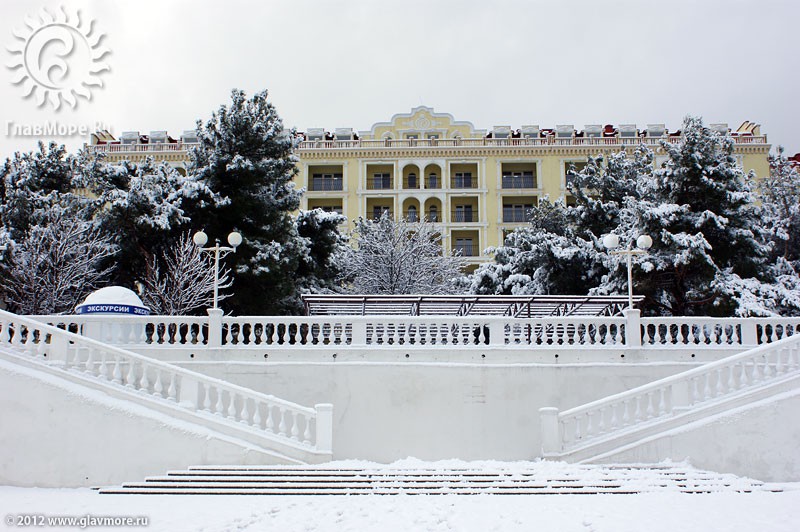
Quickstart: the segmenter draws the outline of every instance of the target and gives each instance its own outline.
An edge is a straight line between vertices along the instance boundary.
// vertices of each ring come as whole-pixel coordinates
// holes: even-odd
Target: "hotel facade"
[[[403,217],[413,221],[426,218],[440,225],[446,248],[463,254],[472,268],[489,259],[482,250],[501,244],[506,233],[527,222],[527,212],[543,197],[570,199],[566,186],[570,167],[580,170],[589,156],[607,155],[644,144],[654,149],[656,167],[667,159],[660,147],[660,140],[679,141],[680,132],[669,132],[663,124],[650,124],[642,129],[633,124],[607,125],[586,125],[580,132],[572,125],[559,125],[546,130],[537,125],[495,126],[489,130],[475,128],[471,122],[455,120],[453,116],[422,106],[373,125],[370,130],[356,132],[351,128],[308,128],[301,136],[296,153],[299,158],[297,184],[305,189],[301,209],[319,208],[344,214],[348,219],[380,217],[386,211],[395,219]],[[189,149],[198,142],[193,130],[175,140],[162,130],[145,135],[127,131],[118,139],[104,133],[93,134],[89,151],[106,152],[108,161],[142,160],[149,155],[184,169]],[[710,128],[734,136],[736,160],[746,173],[753,170],[759,178],[768,175],[769,144],[756,123],[744,122],[738,129],[731,131],[726,124],[709,124]]]

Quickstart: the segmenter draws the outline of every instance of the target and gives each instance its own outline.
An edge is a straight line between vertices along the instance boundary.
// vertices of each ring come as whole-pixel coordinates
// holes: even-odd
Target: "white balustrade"
[[[693,406],[724,398],[745,389],[756,387],[800,370],[800,334],[766,345],[618,394],[562,412],[557,414],[557,423],[553,421],[554,408],[541,409],[542,430],[549,433],[543,434],[544,450],[546,454],[562,453],[574,449],[615,431],[619,431],[635,425],[676,416]]]
[[[328,419],[319,420],[318,408],[305,407],[223,381],[216,379],[84,337],[35,320],[0,311],[0,345],[5,344],[30,355],[53,361],[60,361],[65,370],[76,371],[108,383],[126,387],[137,392],[172,402],[190,411],[212,415],[215,419],[235,422],[268,437],[285,440],[293,445],[323,452],[330,452],[331,435],[320,433],[320,421],[326,430],[332,430],[332,421]],[[148,323],[165,324],[164,336],[171,334],[169,325],[182,322],[156,320]],[[280,414],[280,426],[277,431],[271,421],[278,410]],[[331,416],[331,409],[325,405],[322,416]],[[69,326],[71,321],[65,320],[61,322]],[[168,340],[174,343],[175,336]],[[179,326],[173,333],[178,334]]]
[[[221,311],[212,311],[211,316],[35,316],[31,318],[114,345],[123,346],[143,345],[164,347],[175,346],[221,347],[270,345],[288,349],[312,346],[396,346],[430,348],[453,346],[473,347],[490,346],[513,348],[525,346],[600,346],[650,349],[753,346],[770,343],[800,333],[800,318],[741,318],[673,317],[640,318],[638,311],[628,311],[625,316],[557,316],[542,318],[516,318],[492,316],[426,316],[384,315],[365,316],[351,315],[308,316],[224,317]]]
[[[688,316],[684,317],[641,318],[642,346],[685,346],[689,345],[704,346],[726,346],[738,345],[753,346],[773,342],[800,332],[800,318],[720,318]]]
[[[550,136],[543,138],[532,138],[528,137],[495,139],[491,138],[427,139],[379,139],[337,140],[313,140],[300,142],[299,149],[303,150],[324,149],[360,149],[393,148],[446,147],[464,147],[539,146],[553,145],[558,146],[613,146],[646,144],[652,146],[658,146],[661,140],[676,142],[676,138],[660,137],[580,137],[558,138]],[[740,136],[733,138],[735,142],[741,144],[766,144],[766,136]]]
[[[318,345],[323,346],[471,346],[598,345],[619,346],[625,343],[625,317],[561,317],[528,319],[495,317],[380,316],[313,316],[309,317],[223,317],[222,343],[229,345],[279,345],[283,347]]]

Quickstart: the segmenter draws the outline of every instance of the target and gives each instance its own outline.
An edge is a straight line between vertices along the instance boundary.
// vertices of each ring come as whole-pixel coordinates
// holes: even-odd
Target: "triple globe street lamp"
[[[629,309],[633,308],[632,262],[633,255],[642,255],[652,246],[653,242],[652,238],[648,234],[640,235],[636,240],[636,248],[633,247],[633,240],[629,241],[626,249],[618,249],[620,246],[620,240],[617,234],[612,233],[604,236],[602,240],[604,247],[610,250],[610,253],[616,255],[625,255],[627,260],[628,288],[628,297]]]
[[[219,268],[219,259],[231,252],[235,252],[237,247],[242,243],[242,237],[240,233],[233,231],[228,235],[227,240],[230,247],[226,246],[220,246],[220,240],[215,238],[215,246],[204,247],[208,241],[208,235],[202,230],[193,235],[193,241],[203,252],[213,253],[214,260],[213,309],[218,309]]]

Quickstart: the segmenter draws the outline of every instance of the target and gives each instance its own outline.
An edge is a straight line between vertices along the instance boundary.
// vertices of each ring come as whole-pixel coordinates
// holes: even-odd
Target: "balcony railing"
[[[426,181],[426,183],[425,187],[428,189],[440,189],[442,186],[442,182],[440,178],[438,177],[434,178],[428,177]]]
[[[87,145],[86,148],[90,154],[105,153],[136,153],[159,152],[175,152],[186,151],[201,144],[197,143],[190,143],[176,142],[178,143],[126,144],[109,144]]]
[[[299,150],[329,149],[394,148],[485,147],[545,146],[616,146],[645,144],[651,146],[657,146],[661,140],[676,141],[681,137],[592,137],[558,138],[549,136],[544,138],[520,138],[502,139],[480,138],[445,139],[395,139],[321,140],[301,141],[298,146]],[[107,144],[87,145],[86,149],[90,154],[103,153],[130,153],[187,151],[193,147],[199,146],[199,143],[177,142],[178,143],[118,144]],[[743,135],[733,137],[735,144],[767,144],[767,135],[753,136]]]
[[[477,222],[478,218],[477,213],[469,210],[455,210],[451,212],[451,222],[460,222],[464,223]]]
[[[431,148],[454,147],[480,147],[485,146],[492,147],[543,146],[615,146],[643,144],[656,147],[662,139],[671,142],[679,141],[680,137],[667,136],[661,137],[576,137],[558,138],[550,136],[544,138],[520,138],[502,139],[480,138],[446,139],[427,139],[411,140],[407,139],[377,140],[366,139],[339,141],[301,141],[298,149],[347,149],[370,148]],[[767,144],[767,138],[764,134],[760,136],[733,136],[735,143],[740,144]]]
[[[370,190],[389,190],[393,188],[393,183],[391,178],[383,177],[367,177],[367,188]]]
[[[464,189],[462,188],[472,189],[477,188],[478,181],[477,177],[471,176],[456,176],[451,178],[451,188],[458,189]]]
[[[507,189],[534,188],[536,188],[536,179],[532,176],[514,176],[504,175],[502,178],[502,188]]]
[[[309,191],[343,191],[343,178],[339,177],[337,178],[311,178]]]
[[[469,244],[457,244],[453,249],[453,254],[458,254],[463,257],[470,257],[477,256],[477,249],[475,245]]]
[[[375,208],[372,212],[372,220],[377,221],[381,219],[384,214],[386,214],[388,218],[393,219],[393,215],[394,215],[393,211],[387,209],[379,210],[375,210]]]
[[[516,208],[509,208],[503,207],[503,223],[520,223],[528,221],[528,210],[523,210]]]

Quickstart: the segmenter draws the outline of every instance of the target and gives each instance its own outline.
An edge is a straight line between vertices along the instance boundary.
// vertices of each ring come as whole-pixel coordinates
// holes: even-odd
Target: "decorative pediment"
[[[431,107],[421,106],[412,109],[410,113],[395,114],[389,122],[376,122],[369,131],[363,131],[359,133],[361,139],[382,139],[427,138],[434,135],[440,138],[471,138],[482,137],[486,135],[485,130],[477,130],[470,121],[456,121],[453,116],[447,113],[437,113]]]

